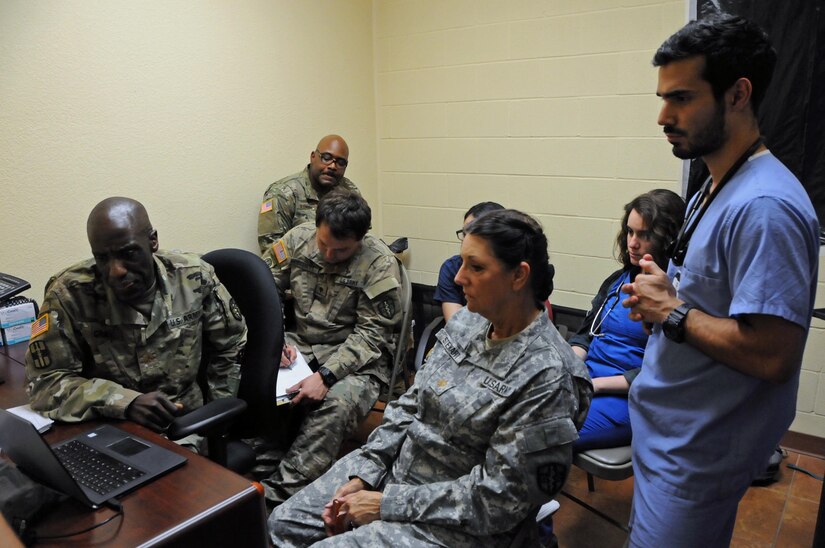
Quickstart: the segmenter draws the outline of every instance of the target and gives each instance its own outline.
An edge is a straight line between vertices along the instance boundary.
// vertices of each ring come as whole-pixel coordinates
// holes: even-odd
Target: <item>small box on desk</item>
[[[30,324],[36,317],[36,307],[34,301],[23,297],[15,297],[3,303],[0,307],[0,328],[7,328],[23,324]]]
[[[10,345],[30,340],[31,334],[31,321],[27,322],[28,323],[19,324],[9,327],[0,329],[2,332],[2,342],[6,345]]]

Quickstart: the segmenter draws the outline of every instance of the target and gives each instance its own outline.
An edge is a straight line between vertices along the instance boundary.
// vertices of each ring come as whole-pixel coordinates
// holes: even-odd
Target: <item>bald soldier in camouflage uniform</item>
[[[563,486],[572,460],[571,446],[586,415],[591,395],[587,370],[542,312],[523,332],[495,346],[486,336],[491,324],[485,318],[462,307],[437,335],[437,342],[426,364],[418,371],[412,389],[387,406],[381,426],[375,430],[364,447],[346,456],[322,477],[275,510],[269,519],[270,536],[275,546],[322,546],[509,546],[519,523],[535,508],[550,500]],[[371,489],[382,491],[380,518],[345,534],[326,538],[321,512],[339,488],[357,476]],[[536,539],[524,546],[538,546]]]
[[[348,163],[348,147],[344,139],[336,135],[328,135],[321,139],[316,148],[310,155],[310,162],[303,171],[272,183],[264,193],[258,220],[258,240],[261,253],[265,254],[271,245],[283,237],[291,228],[306,222],[314,222],[316,208],[320,197],[333,188],[343,188],[347,190],[358,192],[356,185],[344,176]]]
[[[33,326],[26,361],[31,406],[51,418],[71,422],[103,417],[132,420],[160,432],[175,416],[202,406],[204,398],[196,379],[203,352],[211,357],[207,372],[212,398],[234,395],[242,350],[246,341],[246,326],[238,308],[216,276],[211,266],[193,254],[158,251],[158,238],[141,203],[125,198],[110,198],[97,205],[88,218],[87,229],[94,257],[69,268],[49,279],[40,315]]]
[[[281,503],[327,470],[337,457],[343,440],[354,433],[376,401],[382,388],[388,384],[389,370],[394,347],[393,332],[401,320],[400,274],[396,259],[383,242],[367,233],[372,215],[366,202],[358,193],[337,189],[324,196],[318,206],[315,225],[307,223],[294,228],[273,246],[274,253],[268,256],[280,292],[291,290],[296,318],[295,332],[286,334],[287,344],[296,346],[311,365],[314,360],[319,370],[294,388],[301,391],[291,400],[295,411],[305,411],[298,435],[272,475],[262,481],[268,504],[273,506]]]

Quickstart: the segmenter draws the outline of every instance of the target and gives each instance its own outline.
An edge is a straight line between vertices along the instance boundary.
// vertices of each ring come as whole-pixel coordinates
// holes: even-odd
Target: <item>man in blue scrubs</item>
[[[648,257],[639,262],[643,272],[623,288],[632,319],[645,322],[651,332],[641,372],[630,390],[630,415],[633,428],[634,494],[630,546],[728,546],[732,535],[738,503],[755,476],[765,469],[769,457],[794,418],[801,361],[815,297],[818,256],[818,222],[810,200],[797,178],[768,151],[761,139],[756,115],[774,69],[776,54],[761,29],[739,17],[721,16],[687,24],[660,47],[652,61],[659,71],[657,94],[664,100],[658,120],[677,158],[702,158],[712,177],[689,205],[685,225],[672,250],[667,274]]]

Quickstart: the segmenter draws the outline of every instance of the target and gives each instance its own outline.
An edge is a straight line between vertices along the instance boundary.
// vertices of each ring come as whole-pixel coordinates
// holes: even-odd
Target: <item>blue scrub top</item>
[[[591,341],[585,360],[592,378],[620,375],[630,369],[641,367],[648,336],[645,332],[641,323],[633,321],[628,316],[629,311],[621,306],[621,301],[626,295],[618,293],[619,288],[630,281],[630,270],[620,276],[610,287],[600,314],[595,319],[596,326],[602,322],[596,334]]]
[[[664,337],[657,323],[648,343],[641,372],[630,388],[630,417],[633,428],[634,468],[665,492],[691,500],[712,501],[739,495],[766,465],[769,456],[794,418],[799,372],[784,384],[773,384],[739,372],[707,356],[689,343],[678,344]],[[785,166],[768,153],[753,156],[718,194],[694,232],[682,267],[670,265],[668,274],[674,281],[679,298],[713,316],[725,318],[746,314],[767,314],[787,319],[807,330],[815,297],[819,248],[817,218],[805,190]]]

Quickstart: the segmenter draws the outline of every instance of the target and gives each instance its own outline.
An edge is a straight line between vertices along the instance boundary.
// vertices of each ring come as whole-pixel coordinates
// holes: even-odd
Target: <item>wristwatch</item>
[[[317,371],[320,375],[324,384],[327,388],[331,388],[337,381],[337,378],[330,370],[323,366],[321,366]]]
[[[685,339],[685,322],[688,312],[695,307],[687,303],[683,303],[673,310],[662,324],[662,329],[665,336],[669,339],[677,343],[682,343]]]

